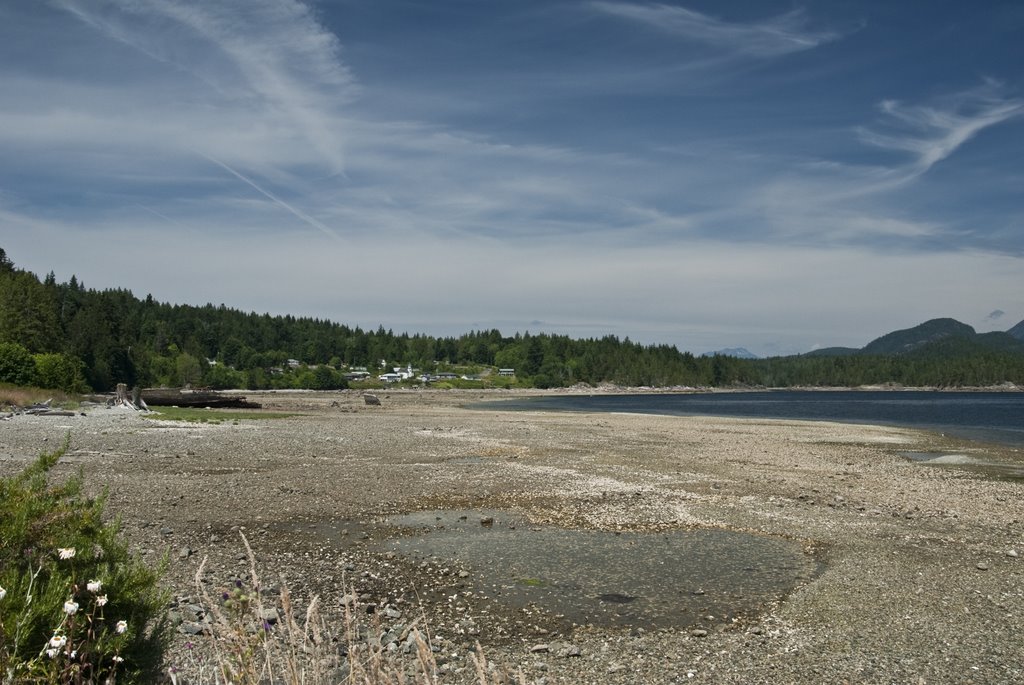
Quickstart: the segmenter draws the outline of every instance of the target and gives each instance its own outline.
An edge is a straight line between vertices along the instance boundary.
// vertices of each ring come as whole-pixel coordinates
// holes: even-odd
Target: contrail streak
[[[341,237],[329,227],[274,195],[260,186],[252,180],[239,172],[221,160],[199,152],[202,157],[219,166],[250,186],[258,192],[299,219],[328,236],[340,242]]]

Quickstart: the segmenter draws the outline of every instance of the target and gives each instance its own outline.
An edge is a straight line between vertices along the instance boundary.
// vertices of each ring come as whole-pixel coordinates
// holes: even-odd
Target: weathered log
[[[260,408],[261,404],[247,401],[244,396],[238,395],[226,394],[210,390],[191,390],[156,388],[150,388],[141,390],[139,401],[149,406],[209,407],[232,408]]]
[[[27,414],[38,416],[76,416],[76,412],[65,410],[47,409],[30,409],[24,412]]]

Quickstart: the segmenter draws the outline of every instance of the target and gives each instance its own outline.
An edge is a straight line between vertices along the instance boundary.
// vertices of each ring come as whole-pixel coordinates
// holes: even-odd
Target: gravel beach
[[[266,411],[290,412],[287,418],[195,423],[159,421],[129,410],[96,406],[72,417],[15,416],[0,423],[0,472],[7,476],[70,435],[71,446],[57,473],[83,468],[89,491],[109,488],[108,512],[122,517],[125,537],[154,565],[166,552],[179,636],[169,661],[187,671],[186,641],[202,640],[194,577],[204,559],[210,589],[249,575],[249,564],[238,532],[246,533],[267,583],[287,585],[298,606],[319,594],[326,613],[337,612],[351,587],[388,627],[420,617],[432,631],[444,682],[472,681],[470,652],[478,641],[490,660],[534,683],[1019,683],[1024,681],[1024,508],[1020,482],[957,468],[958,454],[1021,464],[1020,450],[963,442],[914,430],[821,422],[573,413],[509,412],[463,405],[514,396],[508,392],[410,391],[379,392],[381,406],[366,405],[359,393],[246,393]],[[590,598],[585,580],[567,589],[569,610],[520,599],[545,580],[529,577],[502,585],[485,558],[415,554],[394,543],[439,528],[450,514],[445,535],[459,535],[459,525],[496,534],[503,528],[541,540],[603,532],[642,546],[647,536],[706,531],[750,533],[750,539],[789,544],[797,556],[789,589],[772,600],[716,597],[711,587],[686,587],[686,601],[703,608],[676,625],[644,624],[643,601],[611,586]],[[613,612],[633,602],[632,623],[584,622],[572,616],[572,592]],[[667,548],[657,560],[665,579],[650,594],[678,592],[689,560]],[[906,453],[942,453],[952,465],[929,465],[907,458]],[[415,525],[399,517],[420,513]]]

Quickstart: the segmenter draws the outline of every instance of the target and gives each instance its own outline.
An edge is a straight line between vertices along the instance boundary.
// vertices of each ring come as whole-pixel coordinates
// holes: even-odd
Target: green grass
[[[538,578],[520,578],[517,582],[521,585],[529,587],[543,587],[548,584],[543,580]]]
[[[251,411],[222,410],[203,408],[177,407],[170,406],[155,408],[152,414],[145,415],[147,419],[200,423],[221,424],[226,422],[237,423],[242,420],[273,419],[287,418],[296,415],[291,413]]]

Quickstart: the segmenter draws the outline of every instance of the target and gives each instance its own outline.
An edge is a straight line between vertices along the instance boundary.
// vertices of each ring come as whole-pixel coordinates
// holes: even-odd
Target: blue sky
[[[1019,1],[636,2],[629,0],[69,0],[8,2],[0,9],[0,244],[17,265],[64,281],[74,273],[91,288],[121,287],[171,303],[224,304],[247,311],[316,316],[352,325],[449,336],[480,329],[623,337],[700,352],[741,345],[760,355],[801,352],[828,345],[862,346],[879,335],[936,317],[951,316],[982,330],[1005,330],[1024,318],[1024,7]]]

